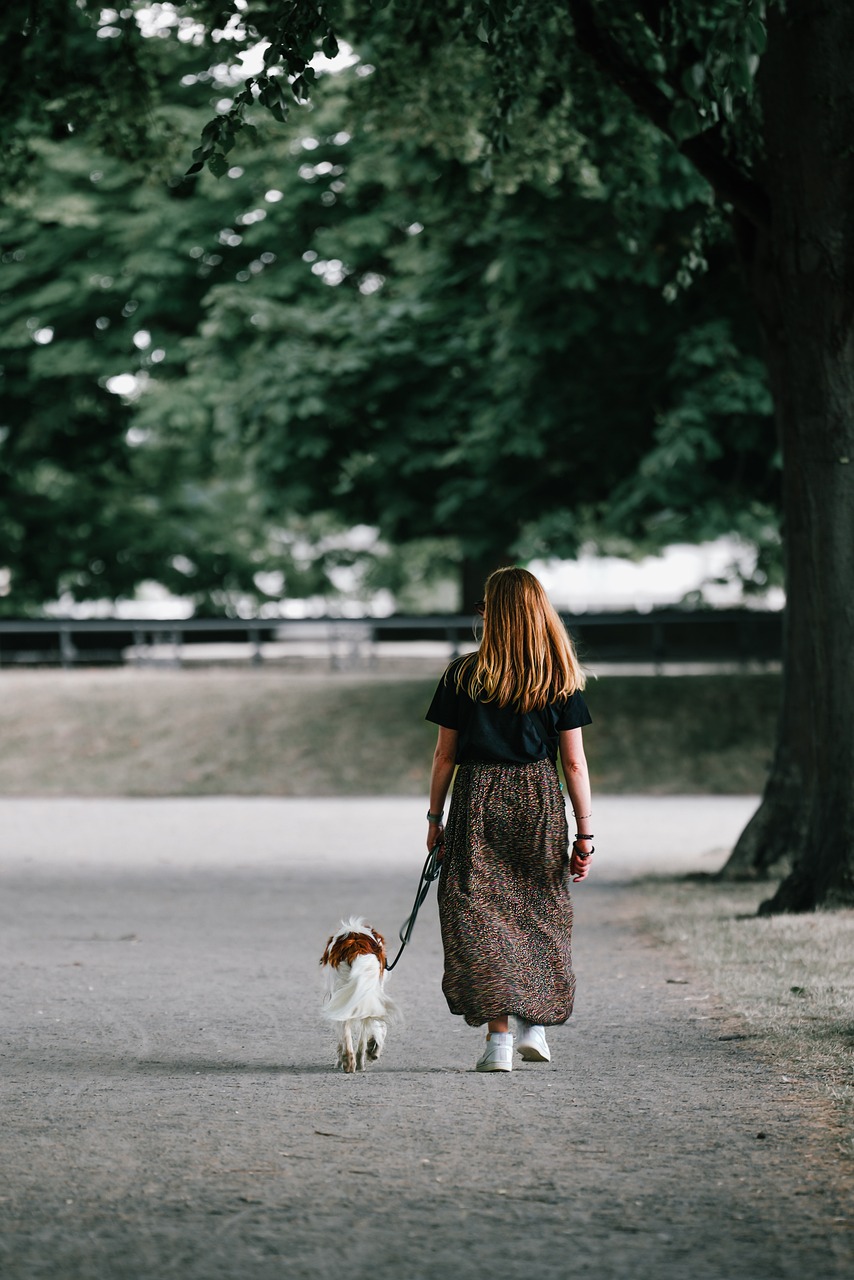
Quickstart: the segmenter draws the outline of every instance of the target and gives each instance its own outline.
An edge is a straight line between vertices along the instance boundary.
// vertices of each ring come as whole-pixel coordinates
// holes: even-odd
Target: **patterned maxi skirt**
[[[438,898],[445,962],[443,990],[452,1013],[462,1015],[472,1027],[509,1014],[515,1014],[534,1024],[562,1024],[572,1013],[575,979],[571,966],[572,910],[569,891],[568,826],[563,798],[554,762],[546,760],[524,765],[470,763],[459,766],[448,819]]]

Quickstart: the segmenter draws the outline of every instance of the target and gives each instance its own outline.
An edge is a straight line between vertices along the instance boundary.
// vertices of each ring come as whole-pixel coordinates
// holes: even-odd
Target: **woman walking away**
[[[581,729],[592,721],[581,692],[585,682],[570,638],[536,577],[522,568],[497,569],[488,579],[478,610],[483,616],[483,636],[479,651],[452,661],[440,682],[425,718],[440,726],[431,777],[427,846],[443,845],[438,897],[445,963],[443,988],[450,1010],[474,1026],[489,1025],[485,1048],[475,1067],[480,1071],[511,1071],[514,1044],[508,1017],[515,1016],[518,1035],[515,1048],[527,1061],[550,1061],[544,1027],[564,1023],[572,1013],[575,980],[571,967],[571,905],[568,879],[585,880],[593,851],[590,790]],[[570,857],[567,818],[556,766],[559,751],[575,820],[575,836]],[[442,824],[444,805],[455,767],[459,765],[446,830]]]

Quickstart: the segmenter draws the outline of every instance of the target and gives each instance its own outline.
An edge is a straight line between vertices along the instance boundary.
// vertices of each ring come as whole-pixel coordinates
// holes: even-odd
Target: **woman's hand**
[[[589,871],[593,849],[592,842],[588,839],[579,839],[573,842],[570,860],[570,872],[575,883],[580,882],[586,878]]]
[[[430,822],[428,826],[427,846],[428,852],[432,852],[437,843],[440,847],[437,857],[438,862],[442,861],[444,852],[445,830],[443,824]]]

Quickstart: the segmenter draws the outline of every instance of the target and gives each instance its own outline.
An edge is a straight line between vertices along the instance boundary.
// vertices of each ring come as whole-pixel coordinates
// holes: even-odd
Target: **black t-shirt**
[[[593,722],[580,690],[558,703],[526,713],[516,712],[512,706],[501,707],[495,702],[474,701],[464,690],[457,690],[456,682],[459,659],[451,663],[437,688],[425,718],[440,726],[459,731],[456,763],[476,762],[525,764],[548,758],[557,760],[560,731],[578,728]]]

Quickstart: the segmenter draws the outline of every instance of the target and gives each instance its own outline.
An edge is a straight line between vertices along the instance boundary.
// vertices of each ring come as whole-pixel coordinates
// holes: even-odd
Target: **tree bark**
[[[759,75],[767,158],[763,178],[773,209],[770,229],[742,237],[743,258],[763,332],[784,466],[783,495],[787,601],[784,629],[784,672],[777,752],[761,806],[742,836],[723,874],[759,876],[789,868],[776,894],[759,909],[767,913],[854,904],[854,160],[851,143],[854,132],[854,6],[790,0],[785,10],[769,7],[769,44]]]

